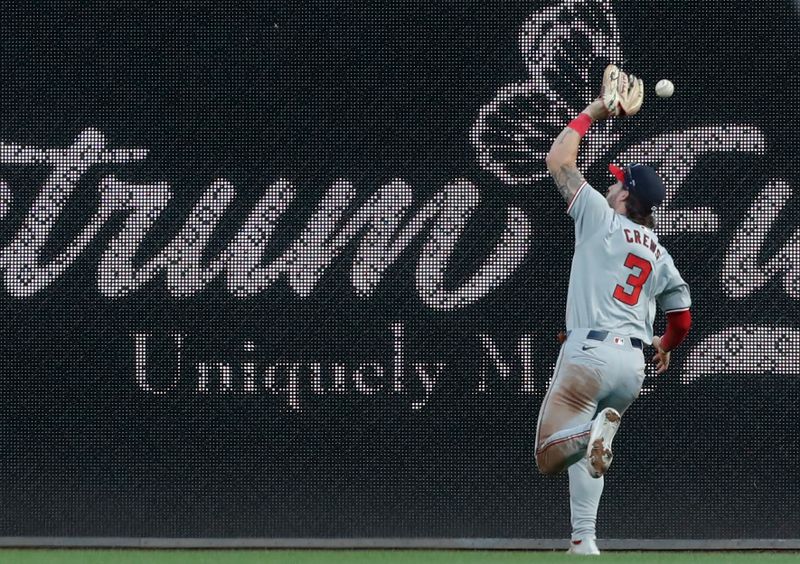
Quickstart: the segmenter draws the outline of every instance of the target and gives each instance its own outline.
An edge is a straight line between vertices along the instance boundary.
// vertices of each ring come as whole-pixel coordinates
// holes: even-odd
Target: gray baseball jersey
[[[605,330],[641,339],[648,344],[652,341],[656,302],[665,313],[690,309],[691,300],[688,287],[677,270],[671,257],[659,242],[655,232],[615,212],[600,193],[584,182],[566,209],[575,222],[575,250],[572,263],[567,302],[566,325],[568,330],[579,328]]]

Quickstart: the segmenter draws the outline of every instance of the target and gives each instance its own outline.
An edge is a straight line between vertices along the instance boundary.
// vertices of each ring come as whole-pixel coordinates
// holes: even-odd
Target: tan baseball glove
[[[642,80],[632,75],[628,75],[615,65],[608,65],[604,72],[600,96],[610,115],[617,117],[635,115],[642,106],[644,97],[644,88]]]

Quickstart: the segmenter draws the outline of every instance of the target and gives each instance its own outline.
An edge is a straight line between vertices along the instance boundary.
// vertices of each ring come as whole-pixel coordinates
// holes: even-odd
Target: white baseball
[[[663,98],[667,98],[673,95],[674,90],[674,86],[671,81],[666,79],[662,79],[656,84],[655,89],[657,96]]]

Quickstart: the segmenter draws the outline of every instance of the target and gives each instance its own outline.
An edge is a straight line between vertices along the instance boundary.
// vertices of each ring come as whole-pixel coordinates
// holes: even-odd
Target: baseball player
[[[566,338],[562,344],[554,375],[540,410],[536,435],[536,463],[542,474],[554,474],[568,468],[570,492],[572,536],[569,552],[577,554],[599,554],[595,541],[596,518],[606,472],[612,460],[611,444],[625,410],[638,397],[644,377],[643,343],[653,344],[658,374],[668,370],[671,351],[683,341],[691,325],[689,289],[654,231],[653,210],[665,197],[664,183],[652,168],[637,164],[621,167],[608,165],[617,182],[609,187],[605,197],[588,184],[576,166],[579,143],[593,122],[611,116],[635,115],[643,101],[643,82],[611,65],[605,70],[601,95],[561,132],[548,152],[547,165],[575,223],[575,242],[566,309]],[[667,328],[663,337],[652,336],[656,304],[667,314]]]

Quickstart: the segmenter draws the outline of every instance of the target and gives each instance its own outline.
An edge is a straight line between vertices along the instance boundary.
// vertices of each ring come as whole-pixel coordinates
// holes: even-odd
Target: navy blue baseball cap
[[[623,187],[636,196],[646,210],[651,210],[662,203],[666,195],[666,188],[661,178],[654,169],[648,166],[639,164],[632,164],[624,167],[620,167],[613,164],[609,164],[609,170],[623,185]]]

